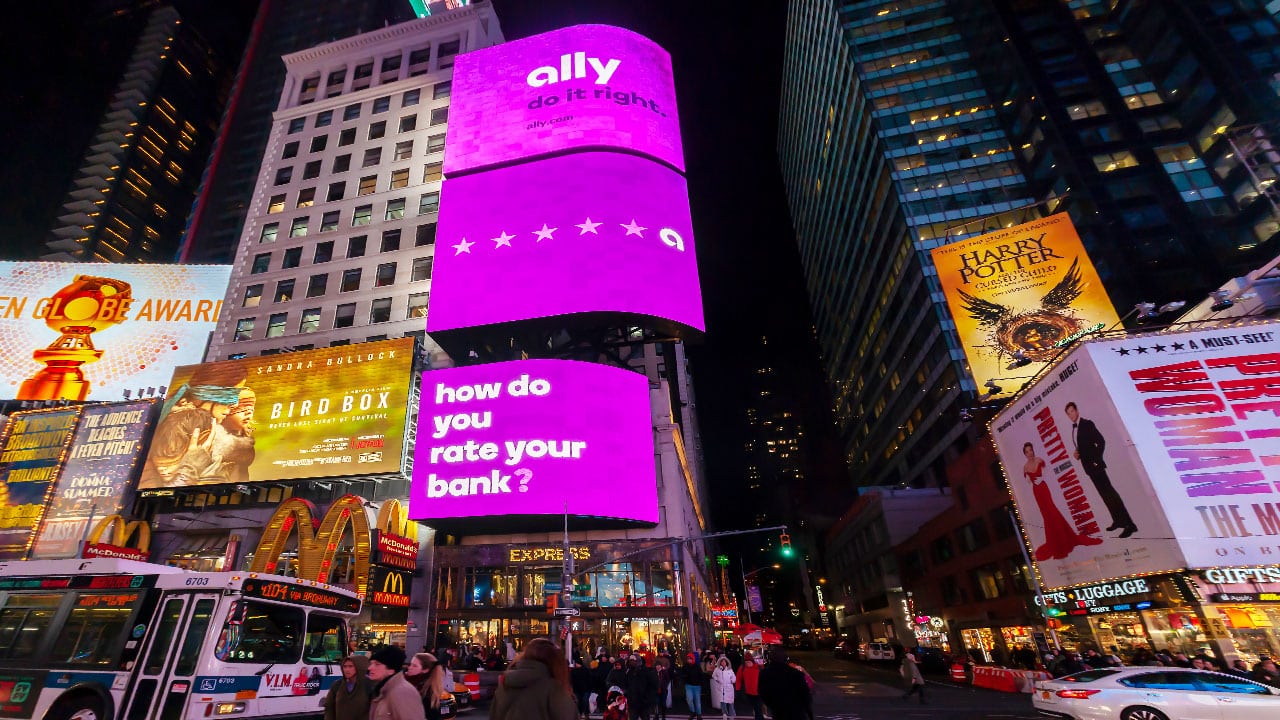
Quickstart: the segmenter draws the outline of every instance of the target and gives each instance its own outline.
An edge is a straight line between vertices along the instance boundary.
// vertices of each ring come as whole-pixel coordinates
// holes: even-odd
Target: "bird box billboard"
[[[931,255],[975,382],[979,385],[1009,377],[1031,377],[1055,357],[1073,336],[1118,325],[1119,319],[1069,217],[1063,212],[1038,220],[932,249]],[[1014,375],[1009,367],[1020,355],[1031,362]],[[1014,391],[1018,387],[1005,383],[1005,391]]]

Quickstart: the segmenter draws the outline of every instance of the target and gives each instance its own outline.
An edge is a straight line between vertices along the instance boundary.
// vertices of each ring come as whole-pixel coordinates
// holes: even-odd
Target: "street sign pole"
[[[568,507],[566,499],[564,506],[563,562],[561,590],[561,598],[566,609],[573,609],[572,593],[573,573],[574,566],[568,531]],[[568,613],[565,613],[561,620],[565,628],[564,639],[565,658],[570,668],[573,664],[573,641],[572,624]],[[557,615],[561,614],[557,610]]]

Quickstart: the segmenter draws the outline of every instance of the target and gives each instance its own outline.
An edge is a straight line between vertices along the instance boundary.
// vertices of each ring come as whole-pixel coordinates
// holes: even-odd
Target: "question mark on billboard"
[[[522,468],[515,471],[514,474],[519,480],[520,484],[519,489],[520,492],[528,492],[528,484],[533,475],[532,471],[524,468]]]
[[[669,228],[662,228],[659,233],[660,238],[664,244],[683,252],[685,248],[684,247],[683,239],[679,233],[673,229]]]

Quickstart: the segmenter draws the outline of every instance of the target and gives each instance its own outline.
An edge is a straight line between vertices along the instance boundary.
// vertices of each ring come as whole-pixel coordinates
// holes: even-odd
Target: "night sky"
[[[708,332],[705,340],[691,348],[707,465],[712,485],[713,520],[723,529],[743,522],[729,507],[740,483],[746,352],[765,334],[777,355],[769,359],[787,381],[818,460],[810,475],[818,486],[803,494],[820,502],[830,489],[849,485],[832,434],[794,237],[790,227],[775,149],[785,21],[785,2],[738,4],[657,0],[493,0],[506,39],[514,39],[577,23],[606,23],[628,28],[655,40],[673,56]],[[17,259],[37,255],[123,66],[129,49],[103,39],[136,30],[149,3],[100,0],[87,3],[23,3],[9,13],[1,33],[7,78],[0,97],[0,258]],[[237,58],[256,3],[247,0],[187,1],[176,5],[216,45]]]

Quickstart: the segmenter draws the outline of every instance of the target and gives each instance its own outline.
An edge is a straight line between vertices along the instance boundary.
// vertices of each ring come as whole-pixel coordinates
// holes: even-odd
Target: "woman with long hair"
[[[418,653],[412,657],[405,672],[406,680],[418,690],[422,698],[426,720],[440,720],[441,716],[440,706],[443,695],[446,689],[444,668],[432,653]]]
[[[490,711],[490,720],[578,720],[577,704],[572,692],[568,666],[563,650],[550,640],[542,638],[529,641],[501,677]]]
[[[1098,538],[1078,533],[1059,510],[1049,485],[1043,476],[1047,462],[1036,454],[1034,446],[1030,441],[1023,445],[1023,454],[1027,461],[1024,467],[1024,476],[1031,484],[1035,501],[1041,516],[1045,540],[1034,552],[1035,561],[1066,558],[1076,547],[1097,545],[1103,542]]]

